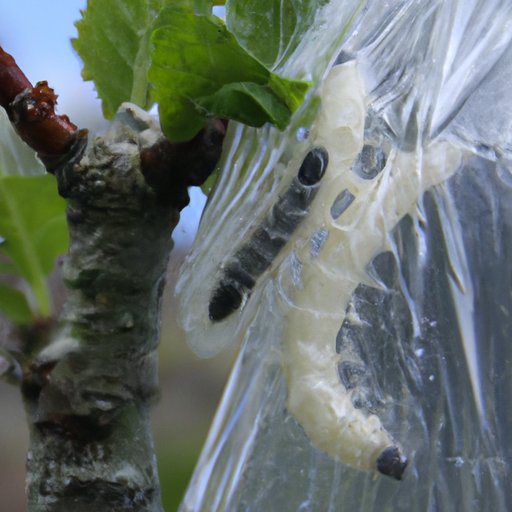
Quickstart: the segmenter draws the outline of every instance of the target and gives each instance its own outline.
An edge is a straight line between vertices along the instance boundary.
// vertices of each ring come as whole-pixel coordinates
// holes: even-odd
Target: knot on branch
[[[61,196],[104,208],[140,209],[141,203],[147,208],[152,202],[154,206],[181,210],[189,203],[188,186],[200,186],[215,169],[220,158],[226,127],[225,122],[219,119],[211,119],[200,133],[189,142],[177,143],[168,140],[161,131],[157,121],[145,111],[130,103],[123,103],[119,109],[108,133],[92,142],[84,156],[78,163],[64,166],[57,173]]]
[[[222,146],[226,131],[227,122],[218,118],[211,118],[207,123],[204,129],[191,140],[183,143],[175,143],[164,137],[152,145],[141,149],[141,169],[147,182],[156,192],[161,201],[174,203],[180,210],[190,202],[187,191],[188,186],[201,186],[216,168],[222,152]]]

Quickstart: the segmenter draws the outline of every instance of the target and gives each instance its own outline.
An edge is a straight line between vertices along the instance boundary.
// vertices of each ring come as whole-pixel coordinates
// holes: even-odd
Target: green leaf
[[[287,59],[299,44],[307,30],[314,24],[315,15],[318,9],[331,1],[328,0],[228,0],[226,4],[226,20],[228,28],[235,36],[242,46],[265,65],[272,69]]]
[[[19,275],[17,269],[13,263],[6,261],[1,260],[3,261],[0,261],[0,274],[4,274],[12,276]],[[1,248],[0,251],[1,253]]]
[[[258,126],[265,122],[272,122],[283,128],[289,121],[292,114],[303,99],[309,84],[281,78],[272,73],[240,46],[221,20],[213,16],[196,16],[192,9],[164,9],[159,18],[151,40],[154,46],[149,76],[154,87],[153,94],[160,107],[160,121],[167,136],[176,141],[189,140],[203,127],[205,116],[226,116],[232,119],[243,119],[246,124]]]
[[[26,298],[19,290],[10,287],[4,283],[0,283],[0,313],[17,324],[24,324],[32,322],[32,314]]]
[[[131,101],[145,109],[151,107],[147,77],[150,56],[149,39],[156,16],[166,4],[171,4],[173,0],[88,0],[86,10],[82,12],[82,19],[76,22],[79,37],[72,40],[73,47],[85,63],[81,74],[85,80],[93,80],[102,103],[104,115],[109,118],[113,116],[122,102]]]
[[[253,126],[259,127],[269,121],[281,129],[285,129],[290,117],[290,111],[284,102],[279,99],[269,87],[256,84],[239,82],[224,85],[212,95],[195,99],[196,103],[208,112],[214,112],[217,116],[226,117]]]
[[[97,91],[102,102],[103,112],[108,119],[113,116],[122,102],[129,101],[149,110],[153,102],[150,95],[147,73],[150,63],[150,49],[149,40],[157,15],[166,7],[187,8],[198,14],[210,14],[213,6],[220,4],[211,0],[88,0],[86,10],[81,11],[82,19],[76,22],[78,37],[72,40],[72,45],[84,62],[82,73],[84,80],[93,80]]]
[[[212,6],[217,5],[224,5],[225,0],[220,1],[214,0],[188,0],[189,5],[191,3],[194,9],[196,14],[205,15],[209,15],[212,11]],[[173,2],[168,6],[176,7],[178,4],[178,2]],[[187,0],[180,0],[182,2],[186,4]]]
[[[166,2],[166,6],[162,6],[162,8],[166,7],[171,7],[174,9],[184,9],[191,10],[197,15],[207,15],[211,14],[213,5],[223,5],[225,2],[225,0],[220,1],[212,0],[170,0]]]
[[[5,240],[0,246],[0,252],[9,257],[16,270],[16,274],[22,276],[30,286],[40,315],[47,316],[52,312],[46,278],[53,269],[56,257],[67,251],[68,239],[65,212],[66,202],[57,195],[55,180],[51,175],[25,177],[15,176],[0,176],[0,234]]]

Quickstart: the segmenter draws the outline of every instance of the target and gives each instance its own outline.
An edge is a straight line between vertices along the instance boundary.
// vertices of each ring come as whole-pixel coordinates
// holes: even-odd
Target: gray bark
[[[156,142],[163,135],[147,115],[133,106],[124,106],[108,135],[92,142],[83,155],[57,172],[60,193],[70,201],[67,212],[71,247],[62,272],[69,292],[59,325],[53,330],[50,340],[33,348],[30,374],[25,376],[22,388],[29,422],[30,440],[27,468],[28,508],[30,512],[131,511],[161,511],[162,507],[149,416],[150,406],[157,392],[157,347],[160,307],[166,266],[172,245],[171,233],[179,217],[177,209],[161,201],[145,180],[140,167],[140,150]]]

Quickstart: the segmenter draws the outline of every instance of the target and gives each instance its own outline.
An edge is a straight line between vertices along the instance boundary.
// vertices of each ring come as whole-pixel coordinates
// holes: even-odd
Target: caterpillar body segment
[[[336,337],[344,321],[353,292],[359,283],[375,284],[365,271],[373,258],[388,247],[389,234],[403,216],[413,211],[418,200],[426,189],[445,180],[458,169],[461,158],[460,151],[445,142],[432,142],[420,156],[392,149],[386,157],[365,143],[364,128],[366,109],[363,85],[354,62],[335,67],[325,81],[322,93],[322,111],[312,135],[316,144],[326,148],[330,162],[307,218],[298,230],[293,257],[299,264],[299,276],[290,277],[289,265],[281,265],[278,290],[286,316],[284,323],[283,359],[288,388],[288,408],[302,426],[313,445],[346,464],[362,470],[375,470],[397,479],[401,478],[407,463],[399,445],[386,430],[378,416],[355,405],[354,394],[358,385],[357,372],[365,370],[357,356],[341,346],[336,353]],[[311,251],[311,242],[319,231],[324,233],[321,248]]]

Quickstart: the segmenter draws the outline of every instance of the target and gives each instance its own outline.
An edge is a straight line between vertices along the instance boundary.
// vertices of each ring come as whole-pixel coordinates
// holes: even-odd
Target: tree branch
[[[69,293],[58,327],[31,342],[24,355],[28,360],[22,380],[22,392],[29,422],[30,446],[27,461],[28,510],[32,512],[103,511],[121,510],[161,512],[162,508],[149,416],[149,411],[157,390],[157,348],[161,300],[167,263],[172,246],[171,233],[179,218],[179,210],[188,203],[187,186],[201,184],[216,167],[225,133],[225,122],[214,120],[190,143],[174,144],[167,140],[153,119],[135,105],[123,104],[109,133],[86,144],[86,131],[78,129],[67,117],[55,115],[56,96],[44,81],[32,86],[11,57],[0,49],[0,101],[23,140],[36,150],[49,170],[55,173],[60,194],[68,200],[67,218],[71,245],[62,271]]]

